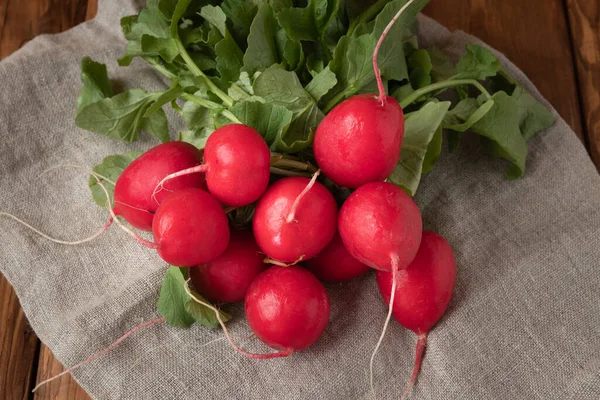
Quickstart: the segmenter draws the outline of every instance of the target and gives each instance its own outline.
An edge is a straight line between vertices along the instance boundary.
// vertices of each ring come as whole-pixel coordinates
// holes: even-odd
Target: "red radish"
[[[403,399],[408,395],[418,375],[428,333],[445,312],[450,301],[455,284],[456,266],[455,258],[451,247],[443,237],[433,232],[423,232],[420,248],[415,258],[407,268],[398,273],[392,311],[395,318],[400,324],[416,333],[418,337],[414,370],[411,379],[404,392]],[[380,271],[377,274],[377,281],[382,297],[386,303],[390,302],[392,287],[392,273]]]
[[[279,266],[273,266],[262,273],[255,279],[248,290],[245,301],[246,318],[252,330],[262,342],[277,350],[299,351],[308,348],[321,336],[328,322],[330,311],[329,297],[323,285],[307,270],[298,266],[283,267]]]
[[[212,302],[233,303],[243,301],[248,288],[256,276],[265,269],[264,258],[250,231],[232,231],[228,247],[223,254],[201,266],[190,268],[189,275],[196,290]]]
[[[282,263],[293,263],[315,257],[333,239],[336,229],[337,206],[333,196],[324,186],[316,181],[317,173],[312,180],[301,177],[290,177],[281,179],[269,187],[257,204],[253,221],[253,231],[257,242],[262,251],[269,257]]]
[[[355,188],[369,182],[385,180],[394,169],[399,159],[401,145],[404,134],[404,116],[400,105],[393,97],[385,96],[383,101],[373,94],[354,96],[337,105],[321,122],[316,131],[313,146],[314,154],[317,164],[330,179],[340,186]]]
[[[422,230],[422,221],[420,212],[414,200],[402,190],[393,184],[381,182],[374,182],[362,186],[350,195],[341,208],[338,221],[339,232],[348,251],[354,257],[373,268],[390,272],[393,268],[393,260],[396,260],[398,268],[404,268],[413,260],[419,247]]]
[[[157,146],[143,154],[126,167],[117,180],[114,191],[114,214],[121,216],[136,228],[148,231],[152,230],[152,220],[159,205],[170,192],[188,188],[205,188],[204,176],[200,175],[183,176],[169,182],[165,187],[166,191],[159,194],[153,200],[153,193],[156,186],[165,176],[181,170],[200,165],[202,160],[202,152],[192,145],[184,142],[169,142]]]
[[[326,248],[315,257],[305,262],[306,267],[320,280],[331,282],[340,282],[352,279],[361,275],[368,271],[370,268],[353,257],[350,254],[345,247],[339,234],[336,234],[333,240],[328,244]]]
[[[329,178],[339,185],[351,188],[357,188],[365,183],[385,180],[394,169],[399,159],[401,146],[404,135],[404,114],[398,101],[386,94],[377,60],[378,53],[385,38],[396,21],[415,0],[409,0],[397,13],[383,31],[374,50],[372,61],[379,94],[356,95],[344,101],[331,110],[321,122],[316,131],[313,145],[314,155],[318,165]]]
[[[216,199],[204,190],[198,189],[186,189],[173,193],[163,200],[154,217],[152,230],[155,238],[154,246],[165,261],[175,266],[188,267],[199,265],[210,261],[216,258],[224,252],[229,242],[230,234],[227,217],[222,207]]]
[[[339,232],[345,246],[352,256],[375,269],[391,272],[394,278],[400,268],[406,268],[416,255],[421,240],[422,230],[422,220],[420,212],[414,200],[394,184],[380,182],[374,182],[363,185],[351,194],[341,208],[338,223]],[[395,290],[395,279],[387,315],[382,332],[370,359],[370,375],[371,391],[375,394],[373,382],[373,361],[387,329],[391,316]]]
[[[218,129],[208,138],[204,152],[204,164],[174,173],[168,176],[156,186],[156,192],[160,193],[163,184],[175,178],[205,172],[208,189],[213,196],[222,203],[228,206],[239,207],[253,203],[260,197],[268,186],[270,175],[270,151],[266,143],[257,131],[248,126],[240,124],[229,124]]]

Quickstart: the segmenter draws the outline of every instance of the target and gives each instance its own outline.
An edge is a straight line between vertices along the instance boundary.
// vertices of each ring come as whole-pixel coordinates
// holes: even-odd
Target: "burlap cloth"
[[[531,142],[526,177],[515,182],[503,179],[504,164],[484,156],[473,139],[455,154],[446,154],[423,182],[417,197],[427,228],[441,232],[454,247],[458,266],[455,295],[445,316],[431,333],[422,371],[412,397],[419,399],[600,399],[600,178],[584,149],[566,123],[558,115],[556,124]],[[106,213],[92,202],[84,171],[65,169],[53,171],[38,180],[39,173],[53,165],[68,163],[93,166],[108,155],[155,144],[150,139],[131,145],[78,129],[73,122],[79,83],[79,60],[86,55],[108,64],[109,75],[123,85],[151,90],[166,87],[159,75],[139,61],[127,68],[118,68],[115,60],[125,49],[119,25],[120,16],[136,13],[141,5],[133,1],[101,0],[98,17],[65,33],[38,37],[0,64],[0,208],[23,217],[55,236],[73,240],[95,231],[105,223]],[[222,331],[195,327],[187,330],[158,325],[137,333],[108,355],[72,374],[91,397],[102,399],[368,399],[368,360],[387,312],[379,296],[373,273],[346,284],[328,285],[332,306],[330,323],[322,338],[311,348],[288,359],[263,361],[249,360],[234,352],[222,338]],[[0,221],[0,269],[14,287],[33,329],[59,360],[69,367],[105,347],[134,325],[157,316],[155,305],[166,265],[154,252],[142,247],[114,227],[94,242],[74,247],[61,246],[42,239],[4,217]],[[376,381],[379,398],[398,398],[412,368],[416,336],[393,321],[376,361]],[[422,17],[420,31],[424,43],[433,44],[456,56],[475,39],[461,32],[451,33],[430,19]],[[245,337],[249,332],[241,306],[230,309],[236,320],[229,325],[242,344],[255,351],[269,351],[256,340]],[[540,96],[524,75],[503,56],[501,60],[529,90]]]

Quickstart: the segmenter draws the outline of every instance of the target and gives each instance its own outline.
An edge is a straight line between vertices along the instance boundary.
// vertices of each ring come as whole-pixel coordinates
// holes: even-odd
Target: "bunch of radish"
[[[215,306],[192,295],[186,283],[186,289],[192,298],[214,311],[232,347],[247,356],[260,359],[283,357],[308,348],[319,339],[329,321],[330,303],[326,289],[320,281],[339,282],[354,278],[372,269],[377,270],[377,284],[388,311],[383,330],[370,359],[371,387],[373,392],[373,363],[392,314],[400,324],[419,335],[413,375],[404,393],[405,398],[417,377],[428,333],[445,312],[453,291],[456,267],[452,249],[440,235],[423,231],[421,214],[414,200],[397,186],[385,181],[398,163],[404,132],[404,115],[398,101],[385,93],[377,63],[377,53],[386,33],[406,7],[403,7],[387,27],[376,46],[373,63],[380,94],[355,95],[340,103],[323,119],[315,133],[313,151],[319,169],[311,178],[271,176],[271,154],[268,145],[257,131],[243,124],[226,125],[211,133],[203,150],[182,142],[170,142],[156,146],[139,157],[124,170],[115,184],[114,205],[108,204],[114,221],[123,226],[118,216],[137,229],[152,232],[153,241],[145,240],[129,228],[124,227],[138,242],[157,251],[162,259],[172,265],[189,268],[188,276],[194,289],[210,302],[224,304],[244,301],[247,322],[257,338],[278,352],[263,354],[250,353],[234,343]],[[243,206],[255,206],[251,230],[238,230],[230,225],[227,212]],[[333,195],[323,181],[354,190],[339,209]]]

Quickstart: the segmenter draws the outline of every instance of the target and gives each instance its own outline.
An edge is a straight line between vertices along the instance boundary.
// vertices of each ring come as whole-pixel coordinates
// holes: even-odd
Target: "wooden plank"
[[[459,29],[476,36],[503,53],[527,75],[539,89],[541,93],[557,110],[575,132],[580,139],[584,141],[583,127],[576,86],[575,73],[566,16],[562,0],[527,1],[517,0],[432,0],[426,8],[425,13],[452,30]],[[580,3],[594,3],[593,1],[581,0]]]
[[[35,372],[39,373],[38,382],[62,371],[62,366],[53,357],[50,351],[44,345],[41,350],[41,357],[38,369],[41,373],[33,370],[37,355],[36,351],[39,345],[37,338],[28,325],[15,293],[4,277],[0,273],[0,399],[29,399]],[[57,33],[70,28],[86,19],[93,18],[97,11],[97,0],[84,0],[0,0],[0,59],[12,53],[33,37],[43,33]],[[69,376],[42,388],[36,398],[48,399],[52,398],[84,400],[89,398]]]
[[[33,366],[35,362],[38,343],[37,337],[29,326],[13,289],[5,278],[0,274],[0,399],[28,399]]]
[[[62,377],[46,384],[38,389],[34,395],[34,400],[52,400],[56,399],[65,400],[89,400],[90,398],[82,388],[72,379],[70,375],[66,375]],[[55,376],[65,370],[64,367],[56,360],[47,346],[42,345],[40,352],[36,383]]]
[[[571,37],[574,49],[579,83],[580,96],[588,141],[592,158],[600,170],[600,5],[597,1],[583,0],[566,0],[567,10],[569,16]]]
[[[88,7],[88,0],[0,0],[0,59],[5,57],[15,51],[28,41],[37,35],[44,33],[59,33],[84,21]],[[97,5],[97,0],[92,1]]]

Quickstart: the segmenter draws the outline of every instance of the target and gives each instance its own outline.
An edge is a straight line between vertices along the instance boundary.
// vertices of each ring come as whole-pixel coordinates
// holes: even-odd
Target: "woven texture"
[[[421,373],[411,398],[422,399],[599,399],[600,389],[600,178],[584,149],[566,123],[557,115],[557,123],[531,142],[526,177],[515,182],[503,179],[504,163],[486,157],[475,140],[467,140],[458,153],[444,154],[435,169],[424,179],[417,198],[427,228],[443,233],[455,250],[458,267],[455,295],[445,316],[431,333]],[[109,76],[126,86],[157,90],[167,84],[149,67],[137,61],[127,68],[118,68],[115,60],[125,50],[118,19],[139,9],[137,2],[101,0],[98,17],[65,33],[38,37],[0,64],[0,208],[24,218],[55,237],[74,239],[93,233],[105,223],[108,215],[91,201],[85,170],[57,169],[39,178],[39,173],[52,166],[65,163],[92,166],[111,154],[152,147],[151,139],[131,145],[80,130],[73,123],[79,86],[79,61],[85,54],[108,65]],[[322,338],[313,347],[290,358],[265,361],[247,359],[234,352],[223,339],[220,331],[196,327],[186,330],[157,325],[135,334],[110,354],[74,372],[75,379],[96,399],[368,399],[368,360],[387,313],[372,273],[348,283],[328,286],[332,307],[330,323]],[[155,305],[166,266],[152,250],[144,249],[115,227],[92,243],[71,247],[50,243],[3,217],[0,221],[0,270],[14,287],[33,329],[60,361],[69,367],[102,349],[138,323],[157,317]],[[393,321],[375,363],[376,386],[380,399],[398,399],[412,369],[416,336]],[[453,56],[463,53],[465,44],[477,40],[461,32],[451,33],[432,20],[420,16],[420,36],[425,43],[438,46]],[[250,339],[241,306],[228,309],[236,317],[230,326],[239,343],[255,351],[269,351],[254,338]],[[533,93],[540,95],[517,68],[499,54],[504,65]],[[171,113],[172,133],[177,131],[178,118]]]

